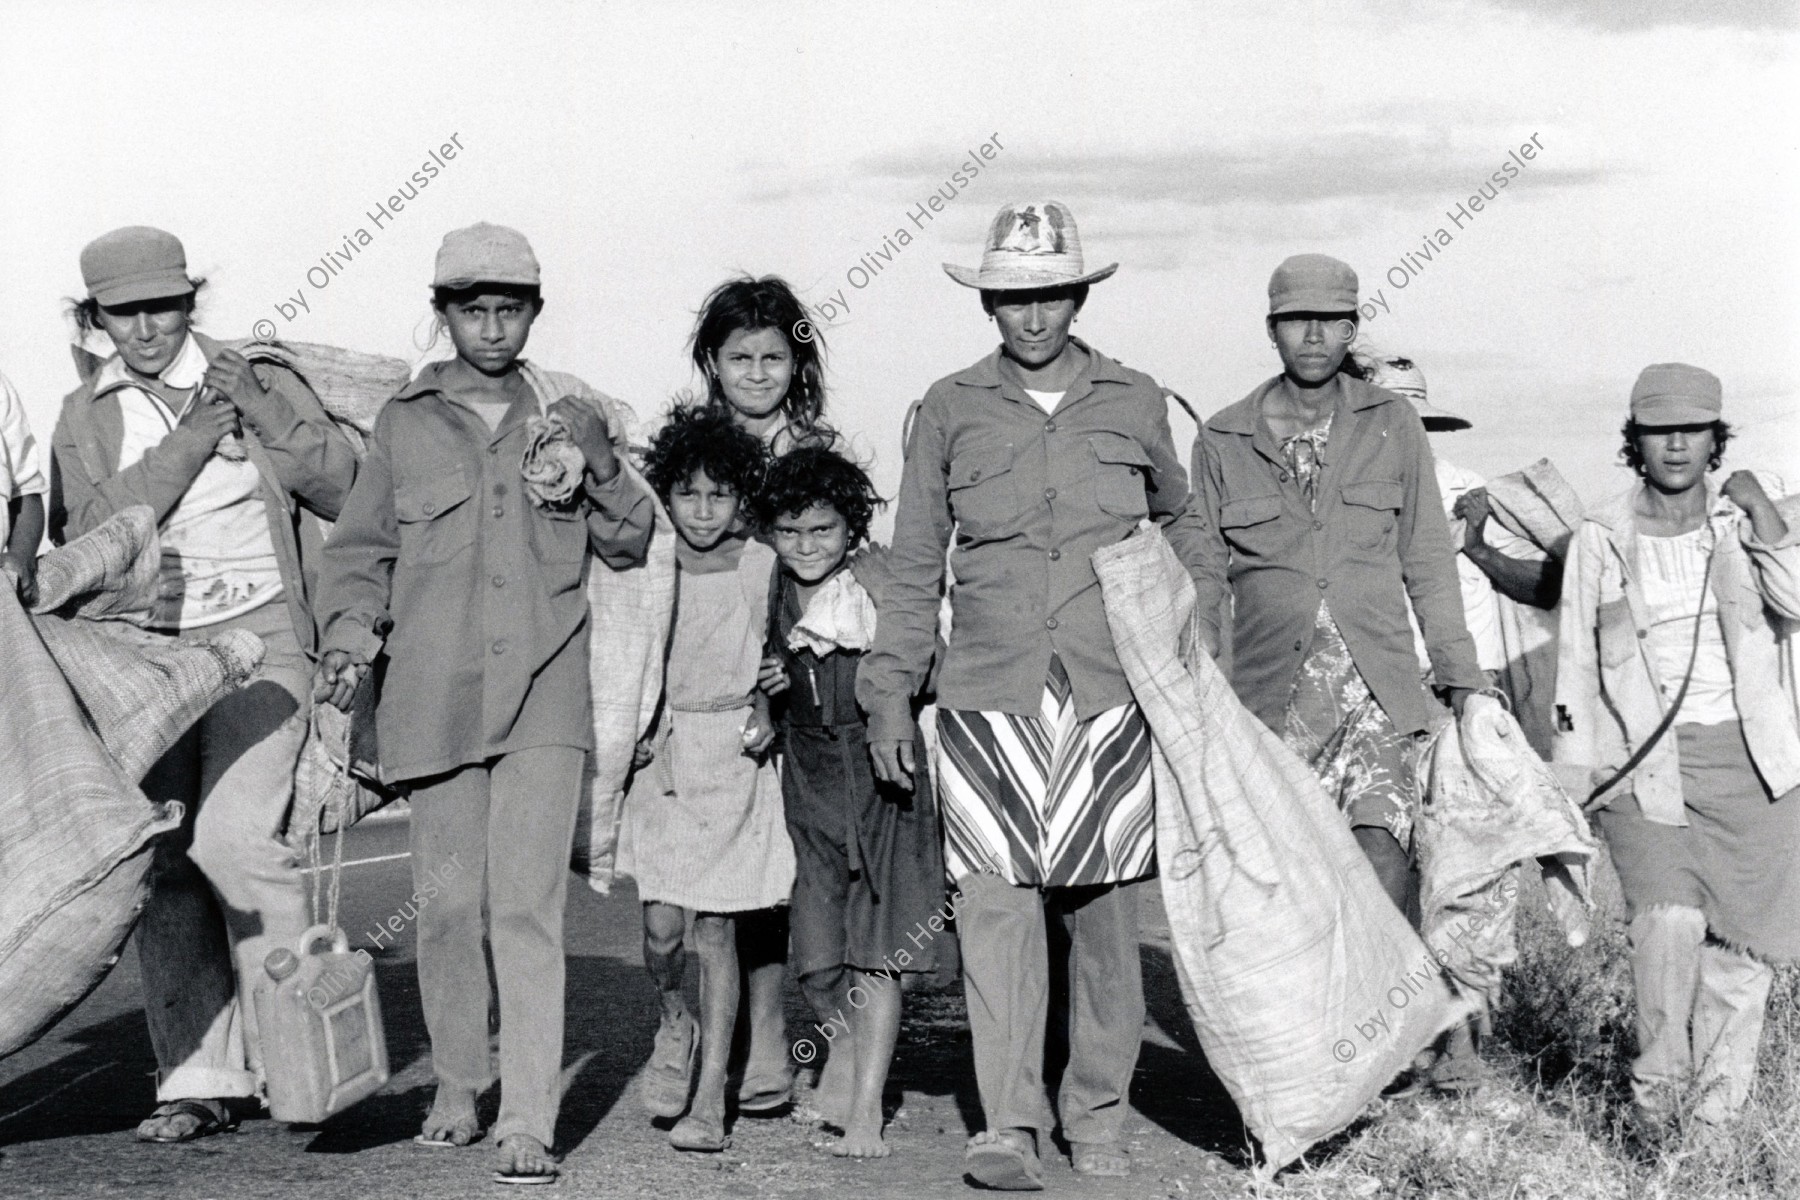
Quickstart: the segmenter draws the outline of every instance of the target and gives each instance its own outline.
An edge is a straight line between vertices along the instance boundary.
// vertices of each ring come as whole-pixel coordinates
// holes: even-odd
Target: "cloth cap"
[[[1703,369],[1682,363],[1666,363],[1649,365],[1640,374],[1632,390],[1629,413],[1632,420],[1643,426],[1671,426],[1708,424],[1720,418],[1722,410],[1722,386],[1718,377]]]
[[[1470,420],[1430,404],[1427,398],[1427,384],[1424,374],[1415,362],[1403,356],[1364,351],[1359,348],[1354,354],[1371,384],[1404,397],[1413,404],[1427,430],[1451,431],[1469,428],[1473,425]]]
[[[536,286],[540,284],[539,265],[527,239],[515,229],[482,222],[446,234],[437,253],[432,287],[463,289],[481,283]]]
[[[1270,316],[1293,312],[1336,313],[1351,313],[1357,310],[1359,282],[1355,271],[1343,262],[1322,254],[1308,253],[1289,257],[1276,268],[1269,281]]]
[[[1090,272],[1086,268],[1075,218],[1066,204],[1053,200],[1003,205],[990,225],[978,270],[945,262],[944,269],[960,285],[987,290],[1023,290],[1074,286],[1101,281],[1115,273],[1118,263]]]
[[[80,269],[90,297],[104,307],[189,294],[195,290],[188,276],[184,249],[178,237],[148,226],[128,226],[109,232],[89,243],[80,254]]]

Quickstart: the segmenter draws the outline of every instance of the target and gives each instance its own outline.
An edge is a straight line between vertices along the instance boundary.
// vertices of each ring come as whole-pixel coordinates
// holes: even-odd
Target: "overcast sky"
[[[0,3],[0,229],[8,263],[0,297],[0,367],[24,393],[42,441],[73,378],[61,299],[81,294],[78,250],[99,232],[140,222],[177,232],[209,286],[200,327],[233,338],[267,318],[281,336],[417,358],[434,251],[445,231],[481,219],[517,226],[536,246],[548,302],[528,353],[622,398],[653,419],[691,378],[683,346],[701,296],[731,272],[781,273],[815,304],[841,292],[850,309],[829,326],[831,411],[893,491],[901,413],[934,380],[976,360],[996,341],[974,294],[943,275],[943,260],[974,264],[991,214],[1006,200],[1056,198],[1073,206],[1091,264],[1123,263],[1093,294],[1076,333],[1214,412],[1279,369],[1262,327],[1268,272],[1287,254],[1316,249],[1348,260],[1387,305],[1365,328],[1380,346],[1420,362],[1435,402],[1476,422],[1437,445],[1462,464],[1492,475],[1549,455],[1590,498],[1624,486],[1615,444],[1632,378],[1648,362],[1688,360],[1724,378],[1727,416],[1746,434],[1729,461],[1777,470],[1800,489],[1796,4],[1593,3],[1570,0],[1422,3],[768,4],[40,4]],[[404,210],[376,226],[369,212],[454,135],[463,148]],[[1447,215],[1533,138],[1541,149],[1485,208],[1455,224]],[[306,272],[360,229],[370,237],[321,289]],[[860,289],[851,270],[901,228],[913,237]],[[999,154],[960,191],[949,180],[973,148],[997,138]],[[956,196],[920,228],[907,214],[942,186]],[[311,306],[288,320],[275,305],[299,291]]]

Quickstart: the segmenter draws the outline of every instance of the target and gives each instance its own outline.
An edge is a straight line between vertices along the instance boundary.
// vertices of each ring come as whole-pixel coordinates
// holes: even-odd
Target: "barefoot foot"
[[[440,1084],[431,1109],[424,1121],[420,1133],[413,1139],[419,1144],[435,1148],[464,1148],[479,1139],[482,1133],[475,1110],[476,1096],[474,1090]]]
[[[889,1157],[891,1150],[883,1139],[881,1118],[877,1115],[872,1121],[854,1118],[845,1129],[845,1135],[830,1147],[833,1156],[858,1159],[873,1159]]]

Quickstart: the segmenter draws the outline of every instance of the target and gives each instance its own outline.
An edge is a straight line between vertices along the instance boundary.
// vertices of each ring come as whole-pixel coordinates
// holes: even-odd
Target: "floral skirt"
[[[1369,689],[1327,607],[1322,603],[1317,611],[1312,647],[1298,671],[1281,730],[1284,743],[1308,763],[1353,827],[1384,827],[1410,852],[1415,798],[1417,739],[1398,731]]]

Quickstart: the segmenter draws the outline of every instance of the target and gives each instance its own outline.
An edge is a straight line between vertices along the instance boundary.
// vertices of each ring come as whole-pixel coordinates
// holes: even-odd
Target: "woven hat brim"
[[[1028,290],[1074,286],[1102,281],[1114,274],[1120,264],[1115,262],[1101,269],[1072,278],[1029,272],[990,272],[985,277],[979,269],[948,263],[941,264],[951,278],[963,286],[984,290]]]

